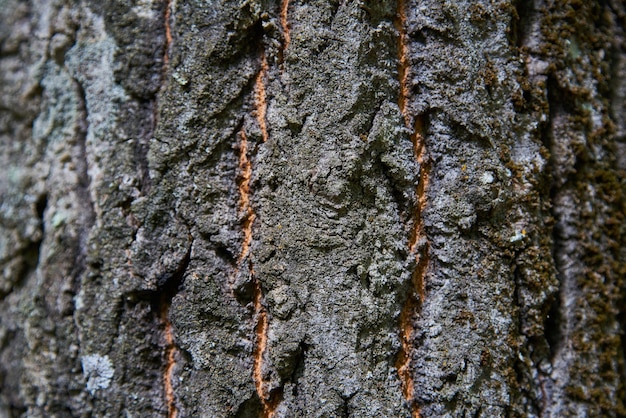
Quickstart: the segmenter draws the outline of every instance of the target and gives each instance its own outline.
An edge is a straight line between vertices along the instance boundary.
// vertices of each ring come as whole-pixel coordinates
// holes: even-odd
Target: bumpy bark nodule
[[[626,247],[625,242],[626,100],[625,3],[618,0],[449,1],[445,0],[352,1],[314,0],[137,1],[1,0],[0,9],[0,233],[0,416],[337,417],[502,417],[625,416]]]

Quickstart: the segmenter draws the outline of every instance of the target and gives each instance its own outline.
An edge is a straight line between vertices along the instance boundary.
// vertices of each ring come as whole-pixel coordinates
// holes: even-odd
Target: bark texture
[[[307,0],[140,1],[0,0],[0,284],[0,417],[145,416],[190,417],[626,417],[624,348],[626,321],[626,4],[619,0],[458,0]]]

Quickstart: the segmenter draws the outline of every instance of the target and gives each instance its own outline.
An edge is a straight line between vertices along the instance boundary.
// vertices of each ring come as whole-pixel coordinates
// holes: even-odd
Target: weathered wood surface
[[[626,416],[624,353],[626,109],[625,3],[617,0],[449,1],[445,0],[325,1],[125,1],[1,0],[0,9],[0,223],[0,417],[140,416],[197,417],[503,417]]]

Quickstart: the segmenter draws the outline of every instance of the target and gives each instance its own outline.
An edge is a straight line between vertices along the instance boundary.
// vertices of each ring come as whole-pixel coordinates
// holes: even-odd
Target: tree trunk
[[[375,0],[306,0],[138,1],[0,0],[0,12],[0,216],[0,417],[145,416],[190,417],[625,417],[626,233],[626,2],[618,0]]]

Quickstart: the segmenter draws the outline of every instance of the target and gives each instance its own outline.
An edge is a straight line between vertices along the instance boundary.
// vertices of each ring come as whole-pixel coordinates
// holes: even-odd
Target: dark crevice
[[[480,418],[482,414],[482,406],[479,406],[476,410],[474,414],[473,413],[473,418]],[[508,409],[507,411],[507,417],[509,414]]]
[[[124,304],[128,302],[134,304],[142,301],[150,303],[151,309],[160,318],[164,310],[168,311],[173,299],[181,289],[184,283],[184,277],[190,263],[192,245],[190,245],[186,254],[175,271],[163,273],[157,276],[157,290],[146,289],[142,290],[135,290],[124,293],[122,304],[119,308],[120,313],[124,311]]]
[[[609,78],[606,84],[607,86],[607,90],[605,94],[608,102],[608,108],[611,119],[615,121],[617,114],[621,109],[614,109],[615,104],[624,106],[619,100],[616,101],[616,93],[620,91],[620,84],[626,82],[620,77],[621,67],[623,64],[622,56],[624,53],[621,46],[618,41],[614,41],[608,54],[607,60],[609,64]],[[617,38],[624,42],[623,37],[626,35],[622,34],[622,36]]]
[[[562,191],[565,180],[559,170],[566,167],[559,167],[557,162],[554,126],[558,116],[566,112],[566,108],[574,105],[573,98],[568,96],[566,92],[560,88],[554,74],[549,74],[547,78],[545,96],[547,107],[547,119],[539,124],[538,133],[541,144],[549,153],[546,171],[543,180],[545,185],[541,191],[541,198],[549,208],[545,214],[555,221],[548,226],[550,236],[551,260],[558,287],[555,292],[545,300],[543,323],[543,338],[539,337],[534,338],[532,342],[535,352],[532,359],[535,367],[545,358],[553,365],[559,351],[563,346],[565,338],[563,324],[566,319],[562,314],[563,309],[562,302],[565,290],[564,278],[559,257],[563,249],[563,243],[559,224],[560,210],[557,198]],[[551,385],[553,379],[547,372],[537,369],[538,375],[531,380],[539,391],[529,398],[539,416],[545,415],[549,405],[553,402]],[[526,96],[527,91],[524,91],[525,104],[530,104],[530,100]],[[526,11],[527,16],[535,11],[531,9]],[[521,2],[522,11],[525,5],[523,0]],[[530,26],[531,18],[527,17]]]
[[[11,404],[9,406],[9,417],[19,417],[26,416],[27,410],[26,406],[23,405]]]
[[[406,189],[399,185],[396,178],[394,178],[386,164],[380,161],[381,170],[385,185],[395,206],[401,222],[405,224],[410,220],[415,202],[409,201],[406,197]]]
[[[513,368],[515,372],[516,382],[518,386],[517,390],[519,391],[517,395],[521,398],[524,399],[527,406],[526,409],[527,413],[530,409],[536,415],[541,409],[538,405],[538,401],[533,393],[533,386],[532,372],[525,364],[525,363],[518,358],[514,363]],[[531,348],[526,349],[524,346],[520,346],[518,355],[526,356],[530,355]],[[527,339],[525,345],[529,345]]]
[[[91,181],[88,172],[88,162],[86,146],[88,130],[89,128],[86,94],[81,84],[75,79],[73,79],[78,99],[78,108],[79,118],[77,122],[77,142],[79,155],[76,160],[76,164],[78,176],[78,186],[76,191],[83,205],[83,232],[80,241],[81,253],[86,253],[86,241],[89,229],[94,225],[96,219],[94,205],[90,193]]]
[[[87,216],[88,225],[92,225],[95,221],[95,213],[93,203],[89,192],[90,184],[90,178],[88,172],[88,165],[86,145],[88,131],[89,127],[86,94],[79,80],[73,79],[75,89],[77,94],[78,102],[78,111],[79,117],[77,123],[77,136],[79,152],[79,157],[76,162],[78,176],[79,186],[77,190],[79,197],[87,206],[85,216]]]
[[[232,266],[237,266],[237,260],[235,255],[229,247],[223,244],[216,244],[214,250],[216,256],[221,259],[225,261]]]
[[[276,409],[284,399],[284,386],[282,383],[281,385],[275,388],[271,389],[269,395],[269,400],[268,398],[267,403],[271,408],[274,412]]]
[[[624,135],[626,128],[621,122],[626,122],[626,105],[623,103],[625,98],[620,96],[626,89],[621,86],[626,82],[620,75],[622,69],[626,64],[626,29],[617,24],[614,35],[614,39],[608,55],[609,71],[608,70],[609,78],[607,84],[608,90],[605,94],[607,101],[609,118],[616,124],[617,132],[615,139],[615,147],[626,144],[626,138]],[[626,158],[621,151],[613,151],[617,154],[618,169],[622,169],[626,168]],[[621,15],[610,5],[612,17],[615,22],[624,21],[625,17]]]
[[[343,412],[345,417],[349,417],[352,416],[353,412],[351,407],[350,404],[352,400],[357,394],[359,392],[357,389],[356,391],[352,393],[349,395],[344,395],[339,392],[338,393],[338,394],[341,398],[343,402],[342,406],[343,408]]]
[[[249,418],[258,417],[262,416],[263,410],[263,406],[260,399],[258,395],[255,390],[250,398],[241,403],[238,408],[233,417],[240,418]]]
[[[617,306],[621,306],[621,309],[617,316],[617,320],[619,325],[619,333],[621,345],[622,362],[621,367],[622,380],[626,385],[626,291],[622,289],[621,303]],[[623,399],[624,403],[626,404],[626,399]]]
[[[193,240],[185,256],[175,271],[163,273],[157,276],[157,290],[153,293],[152,302],[156,312],[159,312],[164,309],[169,309],[172,301],[183,285],[185,275],[191,259],[191,252]]]
[[[249,3],[240,10],[242,19],[236,22],[229,23],[226,28],[229,30],[229,35],[226,41],[222,44],[224,48],[214,49],[214,56],[220,62],[224,64],[231,63],[236,57],[232,55],[234,51],[242,51],[244,56],[252,55],[261,48],[264,48],[266,34],[263,26],[264,22],[261,18],[257,17],[255,12],[249,9]],[[236,27],[239,23],[243,27]],[[245,14],[249,16],[242,16]]]
[[[510,40],[511,45],[514,45],[520,47],[524,46],[527,42],[528,37],[532,28],[533,19],[535,14],[535,6],[533,0],[519,0],[514,3],[516,14],[511,21]]]
[[[570,113],[574,109],[565,109],[574,105],[572,97],[559,87],[556,79],[551,74],[547,81],[547,90],[546,95],[549,108],[547,120],[541,128],[541,139],[543,144],[550,152],[550,156],[548,168],[548,176],[550,182],[549,197],[552,218],[556,221],[552,229],[552,258],[558,282],[559,289],[550,304],[549,310],[544,320],[544,335],[550,351],[552,361],[563,343],[563,336],[562,326],[564,319],[562,313],[562,306],[564,287],[562,269],[560,261],[560,255],[563,249],[562,229],[559,223],[560,211],[557,199],[567,181],[559,171],[555,155],[554,123],[559,114]]]
[[[407,36],[412,42],[416,42],[421,45],[425,45],[428,42],[442,41],[453,46],[461,46],[462,41],[459,36],[451,26],[444,26],[440,27],[433,25],[427,25],[419,26],[415,25],[407,28]]]
[[[162,16],[164,41],[162,45],[162,52],[160,60],[155,60],[156,65],[161,64],[159,69],[160,81],[153,91],[150,89],[146,91],[147,94],[144,100],[139,100],[140,105],[146,108],[146,115],[151,114],[149,128],[145,129],[134,144],[134,159],[137,165],[137,170],[141,181],[140,190],[141,195],[146,195],[149,193],[152,183],[149,170],[148,155],[150,147],[150,141],[154,137],[158,127],[159,121],[159,100],[165,89],[167,81],[167,73],[169,65],[169,57],[171,45],[171,36],[170,19],[171,7],[170,0],[165,0],[163,5]]]
[[[514,286],[513,295],[514,306],[516,309],[518,330],[517,328],[518,335],[526,337],[525,333],[523,331],[524,325],[523,310],[522,308],[523,304],[521,299],[520,290],[522,285],[522,281],[519,264],[515,264],[513,270],[513,282]],[[518,382],[520,381],[518,378]]]
[[[253,280],[252,275],[247,272],[239,272],[237,278],[236,276],[235,281],[232,285],[233,292],[236,299],[242,306],[246,306],[254,301],[255,291],[255,285]]]
[[[332,24],[335,20],[343,3],[345,4],[345,2],[340,2],[339,0],[331,0],[329,3],[331,20],[330,18],[330,22]],[[359,7],[367,11],[368,9],[366,5],[360,3]]]
[[[544,332],[545,338],[550,350],[551,360],[553,360],[563,340],[563,334],[561,328],[562,318],[560,306],[561,298],[561,289],[559,289],[559,294],[555,297],[550,305],[550,309],[544,321]]]
[[[45,233],[45,227],[44,218],[45,210],[47,206],[48,202],[48,195],[46,194],[42,194],[37,200],[35,204],[35,208],[37,215],[37,216],[40,221],[40,225],[42,234]]]
[[[0,103],[0,112],[4,112],[8,113],[15,122],[29,123],[32,116],[28,113],[26,109],[22,107],[14,107],[9,103]],[[43,88],[40,86],[36,86],[37,91],[31,94],[34,96],[41,96]]]
[[[339,124],[343,125],[347,125],[352,122],[353,122],[355,114],[364,115],[367,111],[367,118],[364,122],[360,123],[357,128],[364,136],[367,139],[372,131],[376,117],[380,113],[384,100],[378,100],[375,107],[371,109],[371,105],[375,98],[371,92],[366,90],[366,91],[359,92],[358,100],[352,105],[349,112],[339,120]]]
[[[133,143],[133,159],[136,165],[136,169],[140,180],[139,190],[141,195],[147,195],[150,190],[151,182],[149,171],[148,155],[150,147],[150,142],[155,133],[156,129],[157,117],[156,113],[157,101],[154,99],[149,101],[141,101],[138,103],[139,107],[139,114],[142,116],[140,121],[139,134]]]
[[[296,355],[294,361],[295,366],[289,380],[293,384],[292,393],[293,397],[297,398],[299,394],[299,389],[298,380],[304,376],[305,368],[305,362],[307,354],[309,350],[309,345],[304,342],[300,342],[297,354]]]
[[[414,46],[417,44],[417,49],[423,49],[428,42],[428,36],[429,32],[426,28],[422,28],[417,30],[411,31],[408,35],[411,42]],[[414,89],[417,86],[413,86]]]
[[[45,212],[48,202],[48,198],[47,194],[42,194],[35,203],[35,209],[39,222],[40,233],[37,235],[37,239],[28,243],[20,252],[18,256],[22,257],[22,263],[16,275],[16,277],[11,290],[5,294],[0,294],[0,298],[4,298],[9,293],[22,286],[32,272],[36,270],[40,260],[41,248],[45,234],[45,223],[44,218]]]
[[[342,398],[341,413],[340,417],[341,416],[344,417],[349,417],[350,415],[349,401],[348,399]]]
[[[69,293],[73,296],[78,294],[80,286],[80,278],[87,268],[87,251],[89,233],[96,220],[95,210],[90,191],[91,185],[91,180],[88,171],[87,142],[87,138],[89,126],[86,93],[81,83],[77,79],[72,78],[78,102],[78,119],[76,123],[76,134],[78,153],[75,164],[76,164],[78,179],[78,185],[76,192],[82,206],[80,234],[77,244],[78,248],[76,261],[70,275],[71,280]],[[72,314],[74,308],[73,307],[65,314]]]

